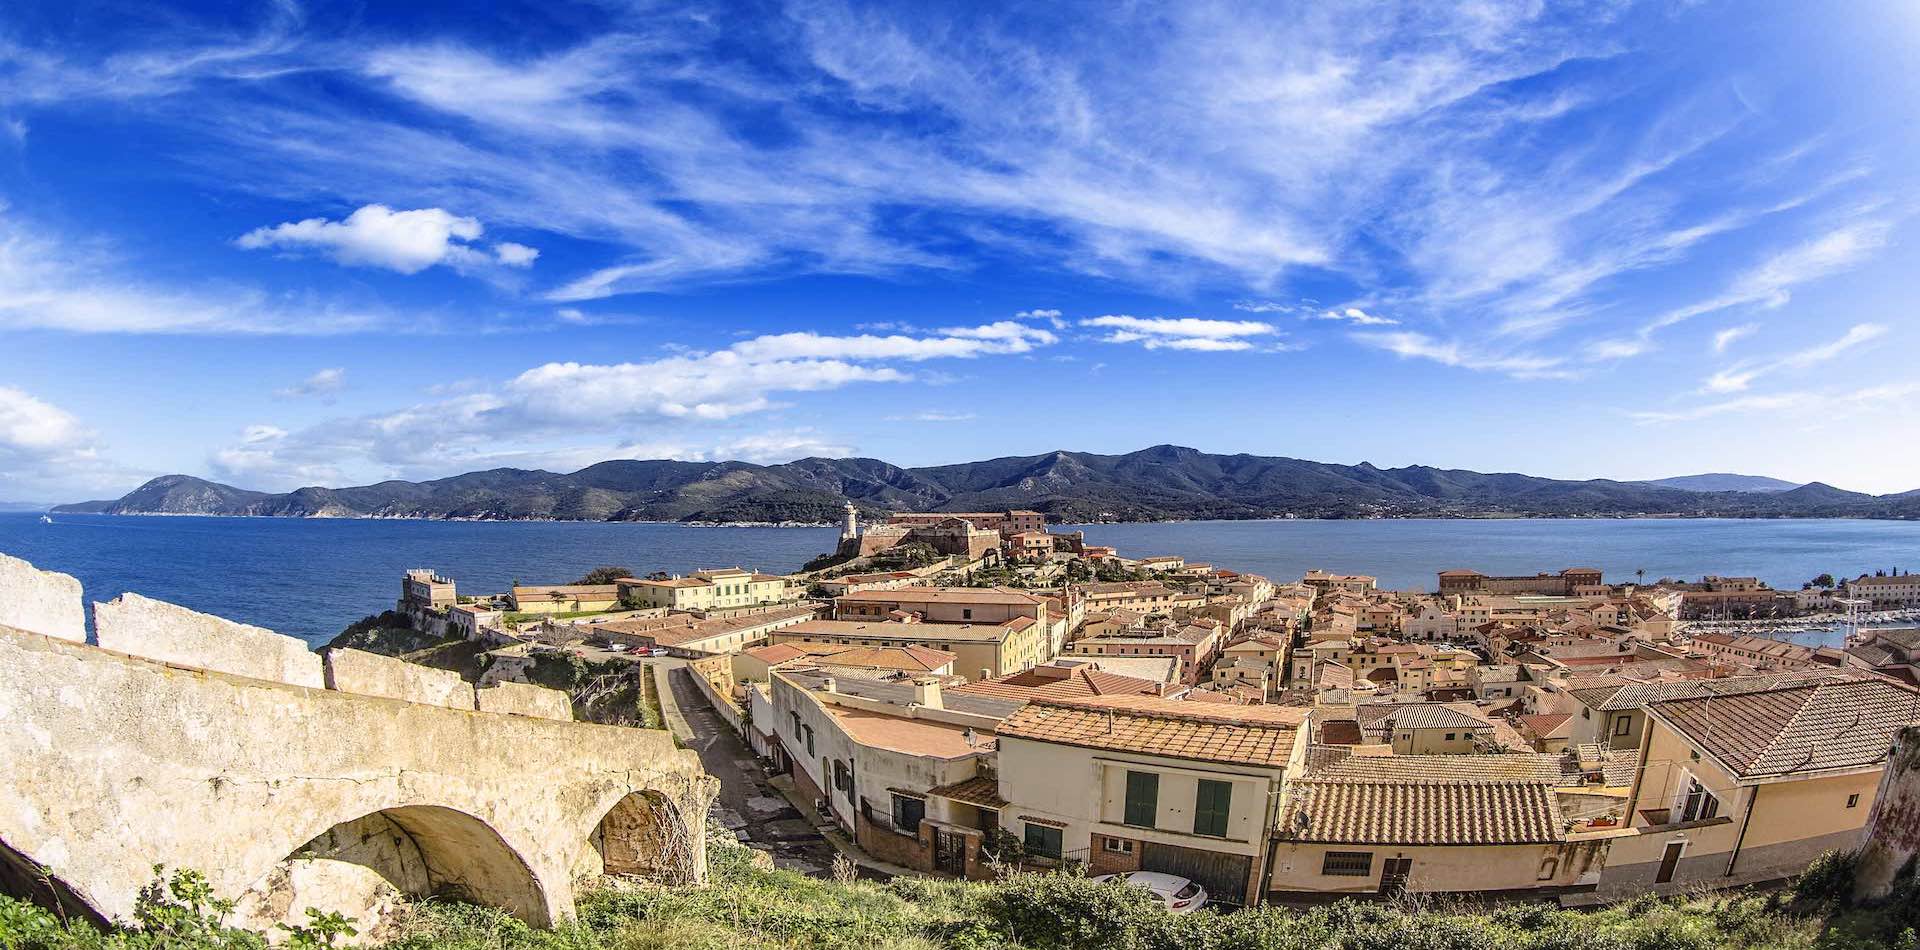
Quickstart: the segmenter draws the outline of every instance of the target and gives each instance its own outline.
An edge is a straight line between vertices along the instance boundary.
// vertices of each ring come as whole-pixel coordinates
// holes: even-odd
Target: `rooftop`
[[[905,602],[943,603],[1010,604],[1033,605],[1043,603],[1043,599],[1026,592],[1002,587],[976,588],[908,586],[887,590],[858,591],[838,597],[840,602],[859,603],[869,602],[889,604]]]
[[[818,620],[800,622],[777,632],[783,636],[819,636],[853,639],[871,639],[920,642],[930,641],[949,642],[998,642],[1030,623],[1030,618],[1018,618],[1022,624],[967,624],[871,621]]]
[[[1886,759],[1895,731],[1920,719],[1920,692],[1877,678],[1845,682],[1827,682],[1658,702],[1647,706],[1650,715],[1657,716],[1741,778],[1757,778],[1803,772],[1877,767]]]
[[[1101,702],[1038,701],[1024,707],[1001,724],[999,735],[1088,748],[1106,749],[1198,761],[1223,762],[1278,768],[1286,765],[1303,710],[1297,710],[1294,724],[1248,713],[1279,708],[1186,703],[1137,697],[1116,698]]]
[[[1307,842],[1384,845],[1486,845],[1554,843],[1565,839],[1564,822],[1551,782],[1525,779],[1443,778],[1396,779],[1312,777],[1294,781],[1283,809],[1286,838]]]

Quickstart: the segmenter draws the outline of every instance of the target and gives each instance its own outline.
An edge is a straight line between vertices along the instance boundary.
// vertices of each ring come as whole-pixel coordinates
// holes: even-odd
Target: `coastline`
[[[1920,522],[1920,518],[1898,518],[1857,515],[1760,515],[1668,513],[1582,514],[1574,515],[1493,513],[1473,515],[1428,514],[1345,518],[1292,517],[1161,519],[1069,522],[1048,522],[1049,526],[1071,526],[1112,525],[1301,522],[1320,523],[1400,521],[1732,521],[1749,522],[1798,521]],[[39,512],[27,511],[4,512],[0,514],[46,514],[52,516],[169,518],[180,517],[305,521],[397,521],[524,524],[636,524],[718,528],[834,528],[838,522],[694,521],[635,519],[514,518],[356,514],[273,515],[187,512],[67,512],[51,509]]]

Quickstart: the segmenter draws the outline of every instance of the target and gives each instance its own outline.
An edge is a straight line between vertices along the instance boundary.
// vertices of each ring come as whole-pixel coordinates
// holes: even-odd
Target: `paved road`
[[[692,681],[683,660],[658,659],[651,661],[667,668],[672,695],[694,736],[686,744],[697,752],[706,770],[720,780],[721,790],[711,813],[717,822],[759,848],[773,853],[775,866],[818,876],[829,876],[836,851],[767,781],[767,776],[755,755],[712,708]]]

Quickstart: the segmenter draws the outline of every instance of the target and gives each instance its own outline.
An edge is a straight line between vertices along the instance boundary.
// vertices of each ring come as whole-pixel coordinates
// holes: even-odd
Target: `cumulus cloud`
[[[104,457],[95,435],[71,413],[13,386],[0,385],[0,501],[71,501],[71,494],[113,488],[124,491],[132,474]]]
[[[1279,331],[1271,324],[1257,321],[1190,318],[1139,317],[1128,315],[1107,315],[1080,321],[1080,325],[1108,330],[1102,341],[1110,343],[1137,343],[1148,349],[1171,349],[1218,352],[1252,350],[1258,345],[1254,338],[1276,335]]]
[[[275,395],[284,398],[297,398],[313,396],[330,396],[343,388],[345,384],[346,369],[339,367],[333,367],[319,370],[295,384],[276,390]]]
[[[539,254],[538,249],[512,242],[501,242],[488,250],[475,243],[485,230],[477,218],[455,215],[439,208],[396,211],[380,203],[363,206],[340,221],[312,218],[255,229],[237,239],[236,244],[243,249],[315,250],[343,265],[382,268],[411,275],[441,263],[461,270],[494,265],[522,268],[530,267]]]

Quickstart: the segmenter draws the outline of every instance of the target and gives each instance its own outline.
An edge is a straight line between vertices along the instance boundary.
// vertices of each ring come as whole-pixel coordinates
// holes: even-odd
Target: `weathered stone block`
[[[326,688],[345,692],[468,710],[477,708],[473,688],[456,673],[423,666],[392,657],[353,649],[335,648],[324,653]]]
[[[0,554],[0,624],[35,633],[80,642],[86,639],[84,606],[81,584],[71,576],[40,570],[23,560]]]
[[[111,602],[94,604],[97,643],[103,648],[155,660],[299,686],[324,688],[322,658],[310,651],[304,641],[255,626],[241,624],[128,592]]]
[[[474,690],[476,702],[475,707],[479,711],[521,715],[569,721],[573,719],[571,700],[565,692],[520,683],[499,683],[492,686]]]

